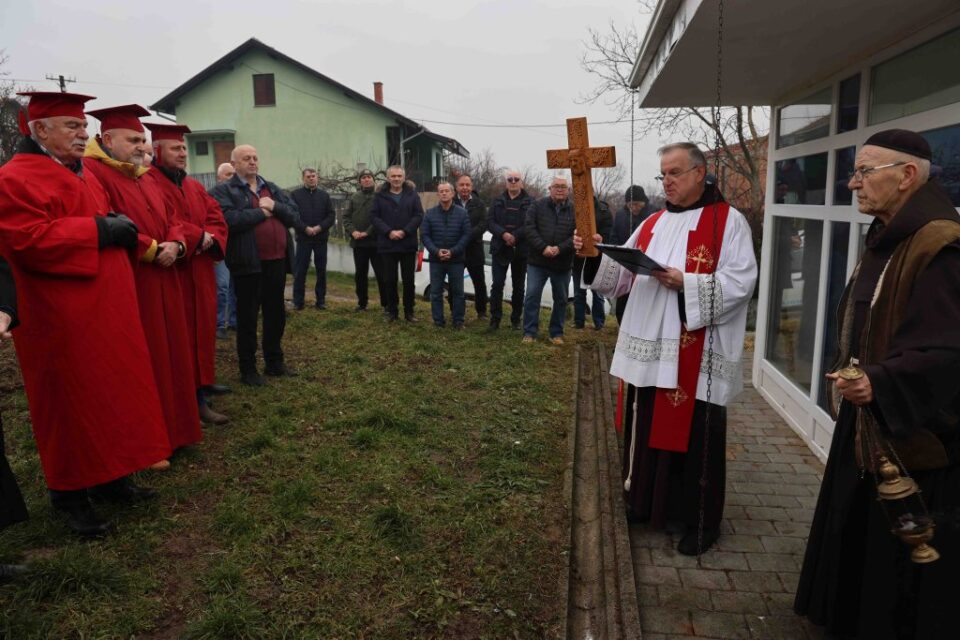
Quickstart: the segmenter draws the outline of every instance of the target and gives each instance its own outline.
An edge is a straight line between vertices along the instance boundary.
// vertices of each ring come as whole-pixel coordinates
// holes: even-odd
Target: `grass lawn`
[[[235,393],[215,399],[214,407],[232,417],[228,426],[205,429],[205,442],[177,453],[169,473],[141,473],[140,482],[162,490],[159,502],[108,512],[116,521],[118,532],[103,541],[83,542],[72,537],[50,509],[11,346],[3,346],[0,362],[8,456],[28,501],[31,520],[0,532],[0,561],[28,561],[36,567],[31,577],[0,586],[0,637],[9,638],[529,638],[556,637],[562,624],[565,550],[562,491],[566,433],[571,418],[572,342],[615,338],[615,320],[602,334],[568,328],[566,346],[520,345],[520,333],[505,328],[492,335],[475,319],[463,332],[435,329],[429,319],[429,304],[418,300],[419,325],[385,324],[378,310],[353,313],[352,278],[331,274],[328,310],[295,312],[289,317],[284,344],[288,364],[301,374],[255,390],[239,386],[233,341],[219,341],[218,372]]]

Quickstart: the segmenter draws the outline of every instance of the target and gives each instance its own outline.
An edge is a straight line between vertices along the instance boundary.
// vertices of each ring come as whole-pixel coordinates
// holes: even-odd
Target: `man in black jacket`
[[[630,237],[639,226],[652,212],[649,205],[648,198],[643,188],[637,185],[632,185],[626,190],[624,207],[615,215],[613,226],[613,232],[610,238],[610,244],[621,245],[626,243]],[[622,318],[629,297],[629,293],[616,298],[615,309],[615,314],[619,324]]]
[[[306,277],[312,254],[317,275],[315,290],[316,298],[315,305],[317,309],[325,310],[327,250],[329,232],[335,222],[335,213],[328,192],[318,187],[318,172],[312,168],[305,168],[302,172],[303,186],[292,191],[290,195],[298,209],[303,227],[296,231],[297,244],[295,258],[293,293],[294,307],[299,310],[304,309]]]
[[[384,271],[384,299],[386,303],[385,316],[389,323],[398,320],[398,267],[402,273],[403,287],[403,302],[405,318],[408,322],[417,322],[414,312],[415,298],[414,273],[418,246],[417,231],[423,219],[422,203],[416,190],[406,182],[404,169],[397,164],[387,169],[388,183],[376,193],[370,212],[371,223],[378,233],[377,241]]]
[[[234,275],[237,298],[237,349],[242,383],[253,386],[262,386],[265,382],[258,372],[256,364],[257,318],[262,306],[263,312],[263,331],[262,342],[266,374],[273,376],[296,375],[285,365],[281,343],[286,321],[284,294],[287,273],[291,273],[293,265],[292,244],[288,229],[303,229],[297,206],[287,194],[275,184],[265,180],[258,174],[259,162],[256,149],[249,145],[240,145],[233,150],[231,159],[237,173],[230,180],[216,186],[212,193],[223,211],[229,230],[226,259],[230,272]]]
[[[375,181],[373,173],[365,168],[359,175],[359,190],[352,195],[347,204],[347,208],[343,215],[344,230],[349,237],[353,252],[355,271],[355,287],[357,298],[357,312],[366,310],[368,302],[369,270],[372,265],[377,284],[382,309],[387,309],[384,298],[383,269],[377,249],[377,238],[370,220],[370,212],[375,196]]]
[[[505,191],[493,201],[489,210],[488,227],[492,235],[490,249],[492,260],[492,283],[490,297],[490,326],[492,330],[498,329],[502,318],[503,291],[508,268],[510,270],[512,282],[511,311],[511,325],[513,329],[520,329],[522,316],[524,293],[524,284],[527,268],[527,247],[524,228],[526,212],[534,201],[524,189],[521,175],[518,171],[508,170],[505,174]]]
[[[474,286],[475,308],[479,319],[487,319],[487,295],[485,277],[485,258],[483,248],[483,235],[487,228],[487,208],[473,188],[472,178],[465,174],[458,177],[457,182],[457,194],[454,203],[467,211],[469,216],[471,230],[470,237],[465,256],[465,266]]]
[[[539,326],[539,311],[542,292],[548,279],[551,283],[553,306],[549,328],[551,342],[556,345],[563,344],[564,323],[574,254],[573,239],[575,220],[573,205],[568,197],[569,187],[566,177],[556,176],[551,183],[549,196],[536,201],[528,211],[525,223],[525,232],[529,249],[526,293],[524,301],[523,342],[534,342],[538,336]]]

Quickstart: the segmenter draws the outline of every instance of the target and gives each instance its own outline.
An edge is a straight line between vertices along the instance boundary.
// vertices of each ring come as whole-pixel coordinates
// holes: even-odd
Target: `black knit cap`
[[[637,185],[632,185],[626,190],[625,199],[628,202],[638,202],[640,201],[647,202],[648,199],[643,188]]]
[[[864,144],[890,149],[911,155],[926,160],[932,160],[932,152],[929,144],[924,137],[915,132],[903,129],[890,129],[874,133]]]

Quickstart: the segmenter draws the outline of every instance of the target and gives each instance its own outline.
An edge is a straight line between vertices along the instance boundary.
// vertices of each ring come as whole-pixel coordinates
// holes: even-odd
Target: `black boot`
[[[112,524],[101,518],[94,510],[87,496],[87,490],[71,491],[56,491],[51,490],[50,494],[52,506],[58,511],[65,515],[67,526],[75,533],[83,537],[90,538],[104,536],[112,530]]]
[[[709,550],[717,540],[720,534],[719,528],[715,529],[704,529],[702,540],[702,547],[698,549],[698,534],[695,527],[683,536],[678,544],[677,549],[679,553],[689,556],[696,556]]]
[[[156,490],[136,485],[128,475],[113,481],[99,485],[88,490],[90,498],[109,502],[129,504],[151,500],[157,498],[158,494]]]

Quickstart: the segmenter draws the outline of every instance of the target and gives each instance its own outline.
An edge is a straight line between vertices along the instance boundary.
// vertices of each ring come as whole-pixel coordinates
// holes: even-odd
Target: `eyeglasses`
[[[855,170],[847,175],[848,180],[860,182],[867,176],[879,170],[904,165],[908,163],[901,161],[892,163],[871,167],[863,167]]]
[[[551,185],[550,187],[551,189],[562,190],[566,190],[569,188],[568,185],[562,185],[556,184],[558,185]]]
[[[658,175],[654,177],[656,181],[663,182],[670,180],[676,180],[680,176],[700,168],[699,166],[695,166],[686,170],[680,171],[672,171],[666,174]]]
[[[506,182],[511,183],[517,183],[521,181],[522,180],[518,177],[508,177],[507,179],[506,177]]]

